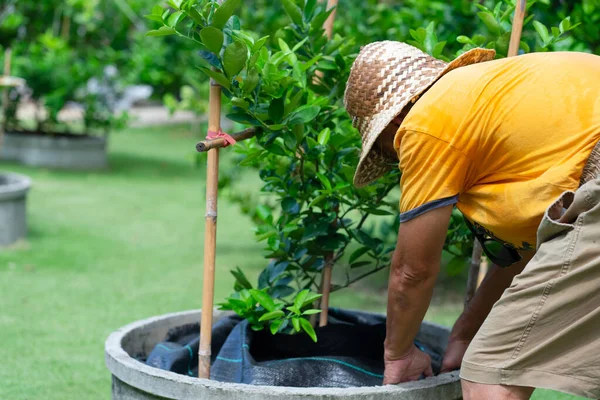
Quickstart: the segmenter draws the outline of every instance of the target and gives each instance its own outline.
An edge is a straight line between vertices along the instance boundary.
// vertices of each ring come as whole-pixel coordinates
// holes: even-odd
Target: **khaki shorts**
[[[552,389],[586,397],[600,398],[600,177],[585,184],[575,192],[565,192],[546,212],[538,230],[538,249],[536,254],[521,274],[515,277],[512,284],[495,305],[466,352],[461,369],[461,378],[478,383],[525,386]]]

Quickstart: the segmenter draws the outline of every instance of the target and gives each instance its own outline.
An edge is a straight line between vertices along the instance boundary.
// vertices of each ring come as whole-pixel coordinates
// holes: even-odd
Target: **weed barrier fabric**
[[[384,368],[383,359],[383,344],[386,332],[385,317],[364,313],[330,308],[329,323],[326,327],[316,328],[318,342],[314,343],[306,334],[289,335],[279,334],[274,336],[267,330],[256,332],[244,321],[235,316],[219,320],[213,328],[211,379],[216,381],[271,386],[306,387],[354,387],[377,386],[382,384]],[[163,342],[156,345],[145,361],[150,366],[190,376],[197,376],[198,367],[199,325],[194,324],[171,330]],[[414,343],[431,356],[434,373],[439,373],[442,356],[420,343]]]

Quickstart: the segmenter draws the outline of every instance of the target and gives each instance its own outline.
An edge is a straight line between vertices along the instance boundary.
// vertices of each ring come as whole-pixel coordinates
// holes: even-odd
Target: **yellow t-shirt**
[[[402,196],[400,203],[401,221],[406,221],[437,207],[453,204],[471,221],[484,227],[495,237],[520,249],[535,247],[537,229],[546,208],[565,190],[575,190],[589,154],[600,138],[600,56],[578,53],[557,52],[553,53],[537,53],[461,67],[449,73],[438,81],[420,98],[406,117],[396,135],[395,144],[400,160]]]

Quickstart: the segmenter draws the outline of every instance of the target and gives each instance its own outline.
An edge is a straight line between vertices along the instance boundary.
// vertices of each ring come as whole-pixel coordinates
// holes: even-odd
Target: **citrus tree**
[[[371,185],[358,189],[351,184],[361,147],[360,138],[342,104],[346,80],[358,46],[350,37],[337,34],[328,40],[321,26],[330,14],[318,0],[281,0],[281,6],[288,19],[287,24],[265,35],[244,28],[236,12],[242,0],[226,0],[221,4],[208,0],[170,0],[156,7],[145,17],[156,22],[158,28],[147,32],[149,36],[176,36],[195,43],[201,58],[200,71],[222,87],[230,120],[256,128],[256,138],[235,145],[242,157],[240,165],[256,169],[262,181],[262,197],[251,208],[244,199],[244,207],[255,219],[257,240],[265,242],[265,255],[270,261],[255,284],[251,284],[239,267],[232,272],[235,278],[235,293],[222,304],[222,308],[232,310],[248,320],[254,329],[270,328],[272,333],[304,330],[315,338],[306,316],[319,311],[310,308],[319,288],[320,274],[325,266],[334,264],[339,282],[332,289],[338,290],[387,267],[395,244],[398,222],[397,199],[390,200],[389,192],[398,187],[400,173],[396,169]],[[496,48],[502,56],[504,39],[510,30],[510,15],[514,8],[509,2],[500,2],[491,10],[482,6],[478,16],[489,31],[487,35],[456,38],[464,47],[460,52],[478,44]],[[472,239],[457,212],[453,215],[445,250],[454,256],[453,264],[463,266],[471,251]],[[439,58],[446,58],[445,42],[439,42],[433,25],[410,31],[412,43]],[[566,21],[560,29],[561,34],[572,28]]]

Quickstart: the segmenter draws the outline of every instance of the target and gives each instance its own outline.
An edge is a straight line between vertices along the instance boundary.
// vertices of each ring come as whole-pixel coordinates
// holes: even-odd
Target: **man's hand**
[[[422,374],[427,377],[433,376],[431,364],[431,359],[429,355],[419,350],[413,345],[405,356],[400,359],[394,360],[385,360],[385,368],[383,384],[385,385],[418,380]]]
[[[441,371],[441,373],[450,372],[455,370],[460,369],[463,357],[471,341],[469,340],[453,340],[451,339],[448,344],[443,360]]]

